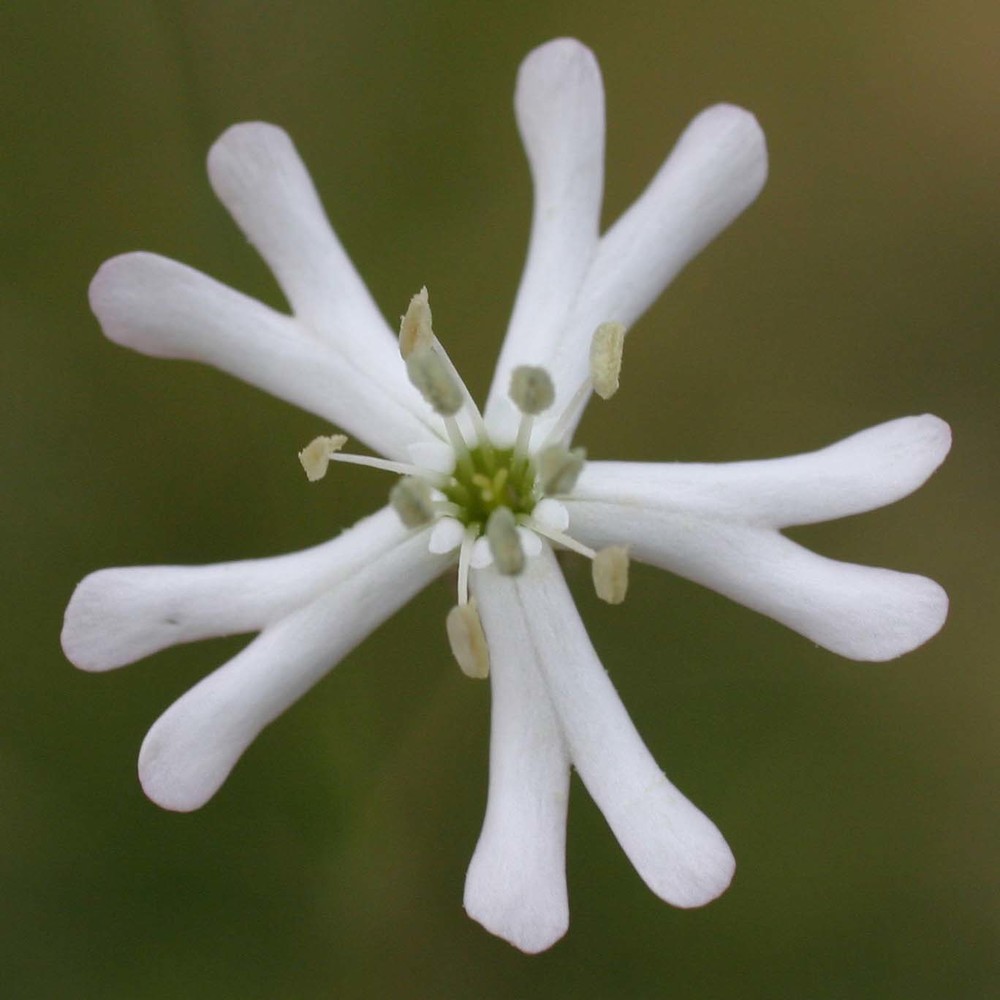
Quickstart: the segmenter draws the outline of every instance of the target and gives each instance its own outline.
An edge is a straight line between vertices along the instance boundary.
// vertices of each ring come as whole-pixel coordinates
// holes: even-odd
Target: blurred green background
[[[545,2],[59,3],[10,0],[2,12],[2,514],[4,657],[0,695],[0,963],[4,998],[162,998],[383,997],[984,998],[1000,995],[997,606],[997,427],[998,7],[986,2]],[[841,660],[767,620],[669,575],[638,567],[626,605],[608,609],[590,597],[585,566],[571,579],[595,643],[648,745],[670,776],[724,831],[740,863],[731,891],[700,912],[673,911],[641,884],[577,781],[568,831],[571,931],[550,953],[526,958],[464,917],[460,893],[485,802],[489,689],[459,675],[442,636],[450,589],[437,584],[377,633],[255,744],[214,802],[191,816],[165,813],[143,798],[133,764],[144,731],[175,697],[243,644],[229,639],[169,651],[122,672],[85,676],[66,663],[57,644],[63,609],[77,579],[99,566],[221,560],[284,552],[323,540],[385,499],[386,479],[365,469],[308,488],[294,453],[324,427],[316,419],[208,369],[140,357],[105,342],[86,304],[86,284],[103,258],[132,249],[159,250],[279,306],[272,278],[212,197],[203,169],[208,146],[229,123],[258,118],[283,124],[306,158],[335,226],[386,315],[395,318],[422,283],[431,287],[437,329],[476,392],[484,393],[523,261],[531,187],[510,110],[515,70],[527,50],[560,33],[578,36],[599,55],[608,97],[607,221],[635,198],[691,115],[721,99],[756,112],[770,140],[771,178],[759,202],[681,276],[630,338],[621,394],[586,420],[579,436],[595,458],[725,460],[804,452],[891,417],[931,410],[953,423],[956,448],[939,476],[900,506],[795,534],[828,555],[927,573],[950,590],[953,615],[940,637],[899,662],[870,666]]]

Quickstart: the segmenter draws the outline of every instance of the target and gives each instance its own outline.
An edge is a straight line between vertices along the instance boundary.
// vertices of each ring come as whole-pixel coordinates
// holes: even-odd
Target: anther
[[[608,400],[618,390],[626,328],[623,324],[615,322],[606,322],[599,325],[593,336],[590,353],[590,373],[594,391],[603,399]]]
[[[432,326],[432,316],[429,304],[427,288],[423,287],[420,292],[412,297],[406,313],[401,319],[399,338],[400,353],[406,360],[414,350],[424,347],[431,347],[434,342]]]
[[[573,422],[580,418],[592,390],[605,400],[610,398],[618,389],[626,327],[619,322],[604,322],[597,327],[591,339],[588,376],[579,385],[561,409],[557,418],[549,429],[545,439],[546,444],[560,443]]]
[[[555,395],[554,387],[550,376],[543,367],[523,365],[514,369],[511,375],[509,394],[511,399],[523,414],[535,416],[547,410],[553,403]]]
[[[475,599],[453,606],[446,617],[446,630],[452,653],[464,674],[474,679],[483,679],[488,676],[490,666],[488,645],[476,607]]]
[[[497,570],[503,575],[517,575],[523,570],[525,559],[518,534],[515,516],[508,507],[498,507],[490,514],[486,528],[486,537]]]
[[[407,372],[411,382],[421,393],[434,410],[442,416],[453,416],[463,407],[464,397],[460,383],[455,379],[447,364],[432,346],[421,345],[414,348],[406,358]]]
[[[515,465],[527,463],[531,434],[536,416],[550,407],[554,401],[555,391],[551,378],[542,367],[524,365],[516,367],[512,372],[509,391],[510,398],[521,411],[521,416],[514,447]]]
[[[427,524],[434,518],[435,508],[430,486],[423,480],[413,477],[404,477],[396,482],[390,491],[389,501],[405,527],[416,528]]]
[[[310,482],[320,481],[326,474],[331,457],[342,449],[348,440],[347,436],[338,434],[330,436],[319,436],[298,453],[298,457]]]
[[[582,447],[568,449],[559,444],[545,446],[534,458],[537,471],[537,481],[543,493],[548,495],[569,493],[573,488],[585,462],[586,452]]]
[[[592,564],[592,573],[595,590],[598,597],[609,604],[619,604],[623,602],[627,593],[629,562],[627,548],[620,546],[609,546],[596,552]]]

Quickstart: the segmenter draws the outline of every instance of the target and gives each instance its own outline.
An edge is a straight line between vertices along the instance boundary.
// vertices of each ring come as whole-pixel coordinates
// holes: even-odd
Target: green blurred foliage
[[[5,653],[0,696],[0,964],[5,998],[161,998],[381,997],[982,998],[1000,993],[996,630],[998,89],[994,55],[1000,12],[988,2],[537,2],[109,2],[86,5],[10,0],[0,14],[2,57],[2,544]],[[596,645],[656,758],[727,835],[741,867],[729,894],[700,912],[672,911],[641,885],[581,787],[574,788],[569,837],[571,931],[549,954],[526,958],[464,917],[460,891],[485,801],[489,690],[459,675],[442,639],[448,588],[432,587],[258,740],[215,801],[195,815],[169,815],[142,798],[133,759],[145,729],[168,703],[242,644],[228,640],[169,651],[128,670],[92,677],[72,670],[57,645],[63,607],[77,579],[103,565],[220,560],[281,552],[323,540],[383,500],[387,482],[365,469],[307,488],[294,452],[325,426],[216,372],[136,356],[105,342],[87,308],[86,283],[103,258],[140,247],[172,255],[279,306],[272,279],[211,196],[202,165],[209,144],[230,123],[255,117],[281,123],[297,141],[344,242],[388,317],[424,282],[432,289],[437,328],[476,391],[484,391],[522,264],[531,193],[510,110],[515,68],[528,49],[557,34],[577,35],[597,51],[608,93],[607,219],[631,202],[695,111],[722,98],[754,109],[769,136],[772,178],[758,204],[683,274],[631,337],[621,394],[585,420],[580,436],[595,458],[726,460],[806,451],[886,418],[930,410],[952,422],[957,446],[941,474],[899,507],[797,533],[826,554],[923,572],[943,582],[954,600],[951,622],[932,643],[895,664],[853,665],[694,585],[640,567],[622,608],[597,606],[582,570],[569,572]]]

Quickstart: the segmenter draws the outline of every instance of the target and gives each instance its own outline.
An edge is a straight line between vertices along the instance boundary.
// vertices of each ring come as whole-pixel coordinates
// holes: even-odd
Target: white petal
[[[110,259],[100,268],[90,286],[90,304],[110,340],[156,357],[179,358],[208,363],[330,421],[384,455],[405,459],[407,444],[433,436],[420,414],[420,402],[411,390],[406,397],[392,395],[393,379],[384,379],[386,369],[363,367],[315,337],[301,324],[187,266],[151,253],[137,252]],[[402,370],[402,361],[397,357],[392,364]]]
[[[531,52],[520,67],[515,97],[515,109],[534,184],[534,206],[528,256],[491,392],[488,411],[507,394],[510,372],[518,364],[543,363],[554,346],[597,244],[603,181],[604,130],[604,96],[599,68],[591,51],[573,39],[557,39]]]
[[[540,557],[530,562],[510,587],[497,582],[499,613],[510,622],[523,621],[523,631],[539,667],[575,767],[639,875],[658,896],[678,907],[702,906],[725,890],[733,875],[735,860],[717,828],[667,780],[643,743],[593,649],[551,550],[547,546]]]
[[[539,501],[532,511],[532,518],[543,527],[554,531],[563,532],[569,527],[569,514],[564,504],[550,497],[546,497]]]
[[[484,536],[480,536],[473,544],[472,551],[470,558],[470,566],[474,569],[481,569],[493,564],[493,555],[487,540]]]
[[[538,535],[534,532],[522,526],[518,526],[517,532],[521,547],[525,557],[530,558],[536,557],[542,551],[542,542]]]
[[[597,549],[609,544],[628,544],[631,557],[650,563],[706,586],[784,624],[831,651],[858,660],[880,661],[894,658],[922,644],[940,629],[947,615],[947,596],[937,584],[921,576],[835,561],[811,552],[768,527],[743,524],[719,516],[717,512],[666,502],[656,506],[637,505],[627,502],[568,501],[574,535]]]
[[[587,463],[574,491],[574,498],[614,502],[629,507],[653,507],[675,511],[679,517],[696,510],[697,516],[777,527],[814,523],[868,511],[900,499],[920,487],[944,459],[952,441],[948,425],[933,415],[900,418],[865,430],[813,453],[775,459],[712,464],[668,463]]]
[[[590,341],[596,326],[609,320],[631,327],[662,292],[680,270],[755,199],[766,179],[767,157],[764,136],[753,114],[731,105],[718,105],[705,110],[692,121],[647,189],[600,240],[594,259],[584,279],[579,296],[561,334],[559,346],[547,365],[557,388],[557,398],[568,398],[587,376]],[[555,417],[551,415],[539,422],[543,428]]]
[[[764,136],[753,114],[736,106],[720,104],[703,111],[691,122],[646,190],[600,240],[596,259],[589,270],[576,314],[588,328],[580,332],[589,350],[589,336],[600,322],[611,320],[631,326],[679,272],[696,255],[754,201],[763,186],[768,169]]]
[[[430,534],[428,546],[430,552],[436,554],[443,554],[452,552],[461,545],[464,535],[464,526],[455,518],[445,517],[438,520],[434,525]]]
[[[241,755],[261,730],[297,700],[373,630],[443,570],[447,560],[427,555],[425,534],[418,533],[375,558],[309,604],[268,627],[239,654],[186,693],[159,718],[145,738],[139,755],[139,776],[146,794],[164,808],[188,812],[203,805],[220,787]]]
[[[474,573],[471,581],[489,644],[492,688],[489,793],[483,827],[466,878],[464,904],[467,912],[483,926],[530,954],[548,948],[566,932],[569,917],[565,872],[565,843],[570,767],[566,748],[529,644],[525,641],[523,620],[511,616],[519,614],[511,580],[494,573]]]
[[[513,447],[517,436],[521,418],[521,413],[507,396],[492,395],[484,418],[489,438],[497,447],[506,448]]]
[[[258,121],[233,125],[213,144],[208,157],[209,178],[216,193],[273,271],[297,317],[342,350],[360,354],[375,368],[388,367],[399,353],[396,340],[330,226],[308,172],[288,135],[279,127]]]
[[[393,511],[387,508],[363,520],[330,541],[300,552],[276,557],[202,566],[155,566],[106,569],[90,574],[77,587],[67,607],[61,641],[67,657],[79,668],[91,671],[104,671],[129,664],[169,646],[212,637],[258,631],[310,601],[323,589],[333,587],[370,561],[398,545],[409,534]]]
[[[450,474],[454,469],[456,461],[454,449],[448,444],[439,440],[429,440],[414,443],[408,447],[409,462],[429,471],[446,474]]]

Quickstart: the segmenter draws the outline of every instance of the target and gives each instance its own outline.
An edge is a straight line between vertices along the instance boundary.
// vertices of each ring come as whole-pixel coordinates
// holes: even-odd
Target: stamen
[[[339,434],[330,436],[318,436],[297,454],[309,481],[314,482],[321,480],[326,474],[330,460],[346,443],[348,439],[346,435]]]
[[[416,528],[427,524],[434,519],[435,505],[430,486],[423,480],[412,476],[402,478],[396,482],[390,491],[389,497],[390,503],[405,527]]]
[[[619,604],[624,601],[628,586],[629,558],[627,548],[623,546],[609,546],[596,553],[592,565],[592,575],[596,593],[599,598],[610,604]]]
[[[571,536],[529,517],[523,520],[523,524],[536,534],[541,535],[561,546],[593,560],[597,554],[595,550],[578,541]]]
[[[593,336],[590,353],[590,376],[595,392],[604,400],[610,399],[618,389],[626,329],[623,324],[615,322],[606,322],[599,325]]]
[[[523,365],[516,368],[512,371],[509,393],[510,398],[521,411],[521,418],[514,447],[514,463],[521,463],[527,460],[535,416],[543,412],[551,406],[554,400],[555,392],[552,381],[546,370],[540,367]]]
[[[488,676],[490,667],[488,646],[474,598],[467,603],[457,605],[450,610],[446,619],[446,630],[451,650],[463,673],[474,679],[484,679]]]
[[[457,589],[459,606],[469,604],[468,583],[471,557],[474,544],[479,534],[479,524],[474,524],[466,527],[462,541],[459,556]]]
[[[418,465],[380,458],[375,456],[365,456],[352,454],[344,454],[340,450],[348,439],[345,435],[334,435],[327,437],[317,437],[299,453],[299,459],[310,481],[316,482],[325,476],[330,461],[366,466],[399,475],[416,477],[440,489],[447,487],[452,481],[452,477]]]
[[[488,460],[492,464],[493,452],[481,412],[475,401],[443,346],[437,338],[433,336],[433,348],[459,387],[464,399],[465,408],[473,426],[479,447],[483,450]]]
[[[455,379],[440,355],[430,345],[422,345],[412,350],[406,358],[407,373],[412,383],[436,412],[443,416],[454,416],[462,407],[464,399],[459,381]]]
[[[570,450],[559,444],[551,444],[542,449],[536,456],[537,481],[543,493],[548,495],[569,493],[573,488],[585,462],[586,452],[581,446]]]
[[[405,361],[413,351],[419,348],[433,346],[434,338],[432,327],[432,316],[429,304],[427,288],[423,287],[420,292],[412,297],[406,313],[401,319],[399,338],[400,352]]]
[[[413,476],[423,479],[439,488],[446,486],[451,482],[451,476],[433,471],[414,464],[385,459],[374,456],[365,456],[346,453],[340,453],[330,456],[330,460],[347,464],[352,464],[369,467],[405,476]]]
[[[470,473],[473,467],[469,454],[469,446],[455,415],[466,405],[478,435],[482,435],[483,449],[492,461],[492,452],[485,437],[485,429],[482,418],[469,393],[440,344],[434,338],[432,343],[415,346],[406,358],[406,366],[409,379],[435,411],[442,416],[447,434],[459,463]]]
[[[475,466],[469,450],[468,444],[457,421],[454,416],[444,416],[443,420],[452,448],[456,456],[456,461],[462,468],[465,474],[471,476],[474,471]]]
[[[592,336],[588,376],[578,387],[561,412],[545,438],[545,445],[555,444],[562,441],[571,422],[579,416],[585,406],[591,391],[595,391],[604,399],[608,399],[617,390],[626,328],[621,323],[607,322],[599,325]]]
[[[400,353],[406,362],[417,351],[429,350],[438,356],[439,367],[448,373],[461,394],[479,444],[488,458],[492,463],[492,452],[482,415],[476,403],[443,346],[433,332],[432,319],[427,290],[426,286],[412,298],[406,314],[401,318],[399,339]],[[437,412],[445,414],[432,400],[428,399]],[[428,398],[420,384],[414,382],[418,389]],[[449,428],[449,434],[454,444],[454,436]],[[450,413],[458,412],[459,406]]]
[[[515,516],[508,507],[498,507],[490,514],[486,529],[486,536],[497,570],[503,575],[517,575],[523,570],[525,559],[518,534]]]
[[[511,376],[509,396],[522,413],[535,416],[543,412],[551,406],[554,400],[555,392],[551,378],[545,368],[523,365],[514,369]]]

